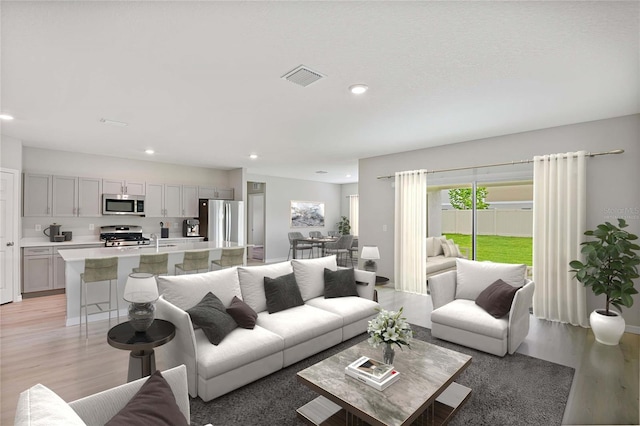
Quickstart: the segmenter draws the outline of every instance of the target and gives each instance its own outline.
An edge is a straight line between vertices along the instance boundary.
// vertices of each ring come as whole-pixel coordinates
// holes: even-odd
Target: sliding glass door
[[[472,260],[511,263],[524,263],[532,267],[532,242],[533,204],[532,169],[530,164],[515,166],[502,166],[483,169],[466,171],[467,176],[450,172],[434,173],[428,180],[428,236],[436,236],[443,235],[452,240],[460,247],[462,256]]]

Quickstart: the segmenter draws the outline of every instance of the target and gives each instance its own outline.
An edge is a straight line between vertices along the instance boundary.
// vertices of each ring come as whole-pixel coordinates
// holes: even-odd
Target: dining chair
[[[348,250],[349,250],[349,255],[351,263],[351,266],[354,267],[358,260],[358,249],[359,251],[358,242],[358,238],[354,237],[352,241],[352,243]]]
[[[209,250],[199,250],[197,251],[185,251],[184,253],[183,262],[175,265],[175,274],[177,275],[178,268],[185,273],[196,271],[197,274],[200,270],[209,271]]]
[[[322,253],[321,252],[324,245],[323,243],[318,242],[314,242],[313,244],[312,242],[312,247],[316,249],[317,256],[315,257],[321,257]],[[309,237],[311,238],[315,238],[319,239],[324,237],[320,231],[310,231],[309,233]]]
[[[234,247],[230,248],[222,248],[221,255],[220,259],[214,260],[211,261],[211,270],[214,270],[228,268],[234,266],[240,266],[244,265],[244,259],[245,247]]]
[[[353,235],[341,235],[336,242],[332,243],[325,243],[325,253],[329,255],[335,254],[337,258],[337,262],[340,266],[340,262],[344,255],[344,266],[346,266],[346,259],[349,254],[349,248],[351,247],[353,239]]]
[[[85,338],[88,338],[88,316],[105,312],[109,312],[109,323],[111,320],[111,312],[115,311],[119,323],[119,309],[118,282],[118,257],[110,257],[108,258],[89,258],[85,259],[84,272],[80,274],[81,283],[80,292],[80,331],[82,327],[82,311],[84,308],[85,330]],[[89,288],[88,284],[96,285],[96,283],[109,281],[108,300],[94,301],[89,303],[87,300],[87,295]],[[114,310],[112,307],[112,295],[114,291],[114,283],[115,285],[115,298],[116,306]],[[95,306],[98,311],[89,313],[89,306]],[[101,305],[109,304],[106,311]]]
[[[290,247],[287,260],[289,260],[293,252],[294,246],[294,241],[300,239],[305,239],[301,232],[288,232],[288,236],[290,244]],[[304,253],[305,249],[309,251],[309,258],[311,258],[312,251],[313,247],[311,244],[305,243],[297,243],[296,247],[297,251],[301,251]]]
[[[328,236],[331,237],[339,237],[340,235],[338,231],[328,231]]]

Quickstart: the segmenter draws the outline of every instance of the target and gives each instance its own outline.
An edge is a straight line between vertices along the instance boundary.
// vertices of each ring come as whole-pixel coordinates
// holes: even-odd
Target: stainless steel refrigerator
[[[221,245],[226,242],[234,242],[240,245],[245,245],[245,222],[244,201],[215,200],[199,199],[199,208],[200,235],[205,237],[205,241],[214,242]]]

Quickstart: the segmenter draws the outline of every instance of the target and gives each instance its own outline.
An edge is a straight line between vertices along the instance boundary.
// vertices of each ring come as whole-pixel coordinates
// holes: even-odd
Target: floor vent
[[[305,87],[325,77],[326,76],[318,72],[314,71],[303,65],[300,66],[280,77],[298,85]]]

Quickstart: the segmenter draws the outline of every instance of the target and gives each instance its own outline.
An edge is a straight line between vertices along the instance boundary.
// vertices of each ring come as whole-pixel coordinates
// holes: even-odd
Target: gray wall
[[[329,230],[337,230],[336,224],[339,220],[341,209],[341,185],[260,175],[248,174],[247,181],[266,183],[265,204],[265,232],[266,236],[265,243],[265,262],[273,262],[287,259],[289,249],[288,232],[293,231],[299,231],[306,235],[311,231],[321,231],[324,235]],[[291,200],[302,201],[317,201],[325,203],[325,227],[309,228],[299,228],[291,229],[290,224],[290,204]]]
[[[2,135],[0,135],[0,167],[18,170],[22,170],[22,143],[17,139]]]
[[[392,181],[375,179],[377,176],[392,175],[397,171],[420,169],[440,169],[530,159],[537,155],[583,150],[594,152],[606,151],[620,148],[625,150],[625,154],[594,157],[588,160],[587,173],[587,227],[591,229],[606,220],[615,222],[615,216],[624,216],[630,225],[628,229],[631,233],[640,234],[640,140],[640,114],[497,137],[359,160],[360,240],[363,245],[378,245],[382,257],[378,262],[378,274],[393,278],[394,228],[394,191]],[[634,307],[623,311],[627,325],[640,326],[640,298],[636,294]],[[597,297],[587,291],[587,311],[604,307],[604,296]],[[640,287],[640,281],[636,280],[636,287]]]

